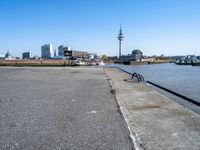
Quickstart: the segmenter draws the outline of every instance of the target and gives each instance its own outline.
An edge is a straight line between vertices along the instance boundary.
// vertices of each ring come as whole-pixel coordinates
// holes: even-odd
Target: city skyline
[[[199,43],[200,39],[200,31],[198,28],[200,25],[200,9],[199,11],[200,1],[196,0],[187,1],[187,0],[176,1],[172,0],[165,1],[153,0],[130,0],[124,1],[118,0],[114,1],[98,0],[94,1],[90,0],[80,1],[82,0],[61,0],[57,1],[51,0],[45,0],[41,1],[37,0],[31,0],[27,1],[23,0],[2,0],[0,3],[0,7],[1,11],[0,18],[1,25],[0,30],[0,55],[5,54],[8,50],[13,55],[21,56],[24,51],[31,51],[33,55],[37,55],[40,56],[40,47],[46,43],[51,43],[54,45],[54,49],[63,44],[69,46],[73,49],[99,53],[114,56],[118,56],[118,42],[117,38],[119,30],[120,24],[122,24],[123,33],[125,37],[122,54],[128,54],[134,49],[141,49],[144,53],[144,55],[186,55],[191,54],[200,55],[200,47]]]

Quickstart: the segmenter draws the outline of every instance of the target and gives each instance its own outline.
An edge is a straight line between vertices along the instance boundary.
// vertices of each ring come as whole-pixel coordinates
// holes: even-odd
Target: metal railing
[[[135,78],[136,76],[138,83],[140,82],[144,82],[145,81],[143,76],[141,74],[135,73],[131,73],[118,67],[113,67],[116,68],[132,76],[132,80],[134,76]]]
[[[196,100],[194,100],[190,98],[185,96],[173,91],[159,85],[149,81],[146,81],[146,83],[148,83],[167,92],[172,94],[189,102],[198,106],[200,106],[200,102]],[[144,77],[141,75],[137,73],[133,73],[133,74],[118,67],[115,67],[122,71],[127,73],[132,76],[132,80],[134,77],[137,78],[138,83],[142,81],[144,82]]]
[[[134,72],[132,75],[132,80],[135,76],[137,78],[138,84],[140,82],[144,82],[144,77],[140,74]]]
[[[183,99],[194,104],[198,106],[200,106],[200,102],[197,101],[187,97],[178,93],[168,89],[159,85],[149,81],[146,81],[146,83],[148,83],[163,90],[174,95]]]

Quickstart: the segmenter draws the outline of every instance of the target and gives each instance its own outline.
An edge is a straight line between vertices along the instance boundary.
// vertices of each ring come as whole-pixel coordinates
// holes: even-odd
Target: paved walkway
[[[24,68],[1,67],[0,70],[0,150],[64,150],[68,149],[95,150],[99,149],[120,150],[127,150],[132,149],[132,145],[130,141],[129,134],[125,122],[119,112],[118,109],[116,100],[110,92],[110,88],[104,70],[101,68]]]
[[[130,76],[123,72],[113,68],[114,69],[105,69],[111,85],[112,85],[112,88],[116,90],[116,97],[120,105],[121,110],[132,133],[132,138],[135,143],[136,149],[161,150],[200,150],[200,115],[193,112],[176,103],[165,96],[157,92],[151,88],[142,83],[137,83],[130,80]],[[129,79],[125,82],[124,79]]]

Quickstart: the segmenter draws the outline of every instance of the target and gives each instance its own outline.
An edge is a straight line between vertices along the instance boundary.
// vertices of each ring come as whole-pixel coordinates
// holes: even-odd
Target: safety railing
[[[200,102],[196,100],[194,100],[178,93],[168,89],[152,82],[148,81],[145,82],[148,83],[167,92],[172,94],[189,102],[194,104],[198,106],[200,106]],[[134,77],[137,78],[138,83],[142,81],[144,81],[144,77],[141,75],[137,73],[133,73],[133,74],[118,67],[115,68],[119,68],[118,69],[125,72],[132,76],[132,80]]]
[[[134,77],[137,78],[138,84],[140,82],[144,82],[144,78],[141,74],[135,73],[132,74],[132,80]]]

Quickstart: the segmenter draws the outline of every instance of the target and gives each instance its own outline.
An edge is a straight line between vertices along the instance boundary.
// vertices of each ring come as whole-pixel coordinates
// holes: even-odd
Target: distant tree
[[[101,60],[103,61],[107,61],[108,59],[107,55],[102,55]]]

